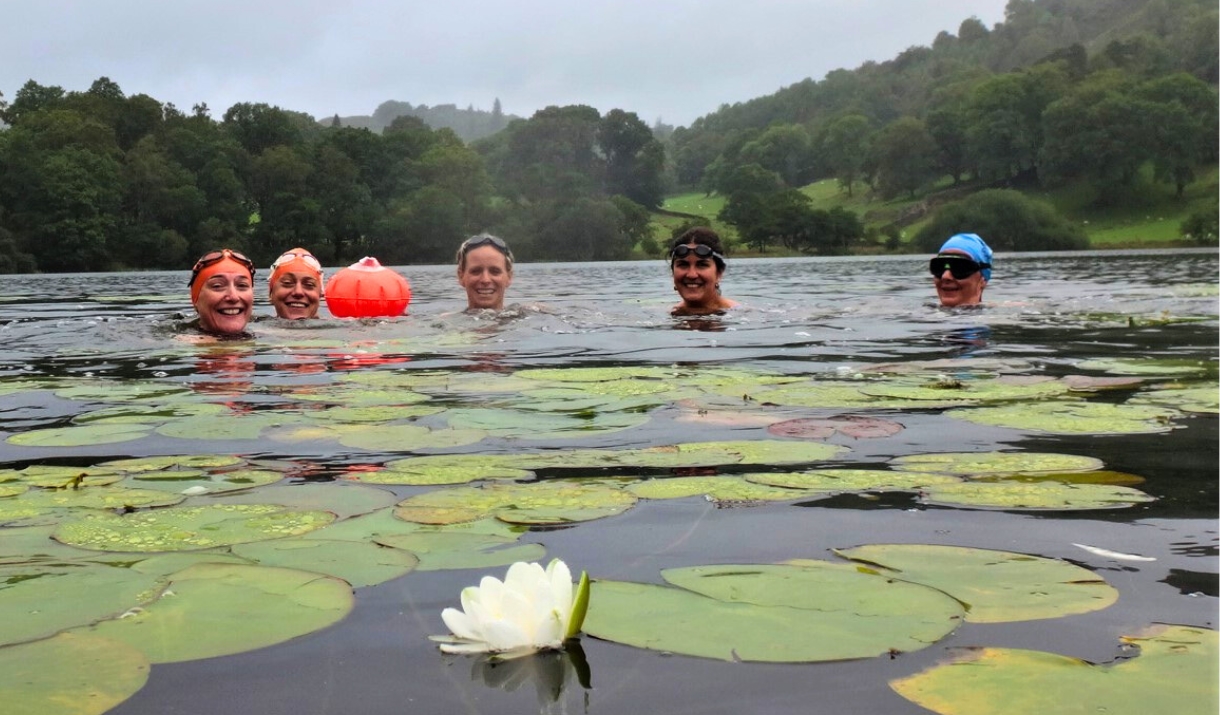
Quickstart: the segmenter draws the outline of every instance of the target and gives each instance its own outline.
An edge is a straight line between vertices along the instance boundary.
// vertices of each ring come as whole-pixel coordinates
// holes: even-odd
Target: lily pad
[[[373,512],[394,505],[400,498],[387,490],[346,482],[335,483],[304,483],[280,485],[275,488],[219,496],[212,501],[219,504],[266,504],[299,510],[330,511],[341,520]]]
[[[484,568],[507,565],[520,561],[538,561],[546,555],[546,547],[536,543],[516,543],[521,535],[505,536],[472,532],[450,531],[421,531],[411,533],[375,537],[376,543],[415,554],[419,559],[418,571]]]
[[[860,392],[866,395],[895,399],[942,402],[946,400],[983,401],[998,401],[1039,399],[1062,394],[1068,391],[1068,385],[1049,378],[1040,378],[1035,380],[1000,378],[990,379],[940,379],[921,384],[886,382],[865,384],[860,387]],[[1014,376],[1023,379],[1028,376]]]
[[[432,485],[461,484],[484,479],[528,479],[534,477],[534,472],[502,465],[500,459],[493,455],[430,455],[390,461],[386,463],[384,470],[355,473],[352,478],[365,483],[427,486]]]
[[[1075,484],[1042,480],[1033,482],[1013,481],[975,481],[962,483],[931,485],[921,494],[921,501],[936,504],[982,508],[1058,510],[1120,508],[1156,500],[1152,496],[1131,487],[1084,483]]]
[[[486,437],[486,432],[478,429],[435,429],[413,425],[369,425],[345,432],[339,439],[340,444],[349,447],[380,452],[406,452],[424,449],[445,448],[472,444],[480,441]]]
[[[837,434],[857,439],[882,438],[896,434],[904,429],[902,425],[894,421],[876,417],[858,416],[848,416],[832,418],[805,418],[789,420],[772,424],[766,430],[777,437],[819,440],[827,439]]]
[[[1167,388],[1141,393],[1133,396],[1127,404],[1152,405],[1170,407],[1186,412],[1212,414],[1220,414],[1220,386],[1212,383],[1206,386],[1190,388]]]
[[[959,479],[955,476],[925,472],[907,472],[860,469],[824,469],[799,472],[781,472],[751,473],[742,476],[750,482],[794,489],[802,489],[829,492],[878,491],[914,491],[935,484],[957,483]]]
[[[1133,434],[1167,432],[1173,428],[1171,421],[1178,411],[1149,406],[1082,402],[1076,403],[1054,402],[1041,402],[1016,406],[958,409],[945,412],[948,416],[973,422],[1028,431],[1058,434]]]
[[[817,662],[872,657],[888,653],[921,649],[944,637],[960,623],[962,605],[933,589],[881,577],[847,566],[817,561],[802,565],[736,565],[673,569],[663,572],[666,580],[683,588],[599,580],[592,585],[589,612],[583,628],[589,635],[643,648],[724,660],[772,662]]]
[[[1078,369],[1101,371],[1113,374],[1126,375],[1145,375],[1164,376],[1187,375],[1205,372],[1207,368],[1205,364],[1200,361],[1191,361],[1176,359],[1158,359],[1154,358],[1128,359],[1107,358],[1086,360],[1076,364]]]
[[[526,484],[491,484],[480,487],[459,487],[439,490],[416,495],[399,503],[394,513],[397,517],[406,521],[429,524],[449,524],[475,520],[492,516],[505,522],[519,524],[561,524],[590,520],[618,514],[634,505],[637,497],[620,489],[603,485],[552,481]]]
[[[447,414],[448,423],[453,427],[464,430],[482,430],[497,436],[537,440],[560,439],[570,439],[626,430],[643,424],[649,420],[648,414],[610,412],[606,413],[554,414],[527,413],[503,409],[468,408],[451,410]]]
[[[896,469],[907,471],[932,472],[964,476],[976,476],[1010,474],[1027,474],[1065,472],[1083,472],[1099,469],[1104,465],[1101,460],[1083,456],[1053,453],[1017,452],[983,452],[977,453],[964,452],[960,453],[942,453],[911,455],[895,458],[889,463]]]
[[[891,687],[904,698],[942,715],[1024,715],[1028,713],[1105,713],[1109,715],[1142,715],[1159,712],[1181,715],[1212,715],[1217,707],[1216,671],[1219,664],[1217,631],[1188,626],[1159,625],[1140,635],[1122,637],[1123,642],[1139,646],[1139,655],[1097,665],[1079,659],[1046,652],[1004,648],[962,649],[951,660],[914,675],[890,682]]]
[[[62,508],[109,509],[119,509],[143,507],[169,506],[183,501],[184,496],[159,490],[103,486],[50,490],[40,489],[28,492],[16,498],[17,502],[37,509]]]
[[[782,387],[763,390],[750,395],[752,400],[759,403],[801,407],[822,408],[928,409],[969,403],[968,399],[957,396],[951,391],[944,391],[939,400],[923,400],[884,398],[863,393],[861,389],[870,383],[863,381],[817,381],[807,383],[786,385]]]
[[[737,476],[692,476],[653,479],[628,485],[625,489],[638,497],[648,499],[669,499],[702,496],[719,504],[793,500],[808,497],[812,493],[798,488],[781,488],[748,482]]]
[[[228,455],[178,455],[172,456],[144,457],[109,461],[101,463],[97,467],[128,472],[137,472],[187,470],[192,471],[203,469],[223,468],[241,464],[243,460],[239,457]]]
[[[354,605],[351,588],[346,581],[312,572],[262,566],[205,563],[192,566],[173,575],[169,584],[156,597],[119,619],[101,622],[86,631],[125,642],[145,653],[151,663],[168,663],[228,655],[276,644],[329,626],[344,618]]]
[[[45,713],[60,715],[101,715],[129,698],[143,687],[147,680],[150,668],[149,661],[141,651],[119,641],[86,634],[62,633],[50,638],[0,649],[0,690],[4,695],[5,712],[9,715],[37,715]]]
[[[1087,569],[1063,561],[1017,553],[951,546],[910,544],[875,544],[835,550],[842,557],[880,568],[886,576],[929,586],[947,593],[967,606],[966,621],[980,623],[994,623],[1054,618],[1100,610],[1113,604],[1118,598],[1118,592],[1103,579]]]
[[[343,579],[356,588],[374,585],[405,575],[417,566],[418,560],[413,554],[397,549],[381,547],[375,544],[336,540],[292,538],[264,542],[234,545],[231,550],[237,555],[264,565],[318,572]]]
[[[150,431],[149,425],[141,424],[103,423],[93,425],[38,429],[14,434],[8,437],[6,441],[11,444],[29,447],[72,447],[102,445],[136,440],[147,436]]]
[[[90,514],[76,520],[60,524],[53,537],[66,544],[92,550],[141,552],[194,550],[299,535],[326,525],[335,519],[334,513],[319,511],[294,511],[271,505],[216,504],[196,507],[176,507],[119,515],[107,513]]]
[[[144,592],[156,585],[156,576],[132,572],[128,569],[97,562],[76,560],[38,563],[22,563],[0,566],[0,608],[5,615],[0,621],[0,644],[9,644],[45,638],[67,628],[89,624],[102,619],[118,616],[136,603]]]
[[[51,465],[31,465],[21,470],[9,473],[12,477],[29,486],[54,489],[71,488],[76,489],[88,486],[106,486],[122,480],[123,476],[111,469],[101,466],[85,468]]]

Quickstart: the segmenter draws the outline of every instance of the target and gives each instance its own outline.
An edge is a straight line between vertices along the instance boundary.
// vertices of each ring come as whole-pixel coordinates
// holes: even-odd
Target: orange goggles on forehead
[[[271,269],[273,272],[280,267],[293,261],[299,259],[309,267],[320,273],[322,272],[322,266],[315,256],[307,252],[301,251],[290,251],[283,254],[272,264]]]
[[[227,257],[232,259],[245,266],[249,271],[252,279],[256,270],[252,260],[240,253],[229,249],[221,249],[207,253],[203,256],[194,264],[188,286],[193,285],[200,272],[209,266],[213,265],[223,260]]]

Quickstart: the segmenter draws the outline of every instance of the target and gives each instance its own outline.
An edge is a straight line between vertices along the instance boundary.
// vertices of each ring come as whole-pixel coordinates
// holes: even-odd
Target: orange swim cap
[[[210,277],[218,273],[247,271],[252,281],[255,273],[253,262],[242,254],[230,249],[220,249],[208,253],[201,257],[194,265],[189,285],[192,305],[197,302],[203,286]]]
[[[320,285],[324,282],[323,272],[319,261],[306,249],[298,247],[285,252],[272,264],[269,279],[269,284],[274,286],[281,274],[285,272],[296,272],[313,274],[317,279]]]

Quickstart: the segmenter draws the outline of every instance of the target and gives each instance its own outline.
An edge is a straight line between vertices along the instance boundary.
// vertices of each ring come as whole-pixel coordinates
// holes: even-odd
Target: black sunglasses
[[[241,253],[228,249],[220,249],[208,253],[203,256],[194,264],[188,286],[193,285],[199,274],[203,269],[220,261],[227,257],[231,258],[246,266],[250,273],[252,279],[256,270],[253,261]]]
[[[681,244],[673,248],[670,253],[670,260],[685,258],[693,252],[697,258],[715,257],[723,261],[723,257],[709,246],[703,244],[699,244],[692,246]]]
[[[931,259],[929,263],[929,271],[935,277],[941,277],[945,270],[949,271],[953,278],[959,280],[964,279],[985,268],[990,268],[990,264],[979,263],[967,257],[953,254],[941,254]]]
[[[463,257],[470,251],[476,248],[486,245],[491,245],[502,253],[507,257],[511,259],[512,255],[511,251],[505,241],[495,236],[488,234],[481,234],[468,239],[460,246],[460,253]]]

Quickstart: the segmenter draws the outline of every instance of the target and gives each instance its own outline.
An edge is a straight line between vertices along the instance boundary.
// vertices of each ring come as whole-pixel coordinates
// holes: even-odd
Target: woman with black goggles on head
[[[457,276],[459,284],[466,290],[468,301],[467,311],[486,309],[503,310],[505,293],[512,281],[513,271],[513,255],[506,243],[500,238],[487,233],[482,233],[471,237],[462,243],[457,252]]]
[[[720,314],[738,305],[736,301],[723,297],[720,292],[720,280],[726,267],[721,240],[715,232],[706,227],[696,227],[688,230],[675,239],[668,253],[674,287],[683,301],[670,310],[672,315],[679,316]]]
[[[929,267],[941,306],[946,307],[973,306],[981,303],[983,292],[991,276],[991,264],[993,253],[989,246],[976,234],[962,233],[952,237],[943,244],[935,257],[930,260]]]
[[[190,289],[191,301],[197,312],[199,329],[205,333],[227,337],[243,336],[252,313],[254,266],[253,262],[241,253],[228,249],[219,249],[205,254],[195,263],[188,285]]]

